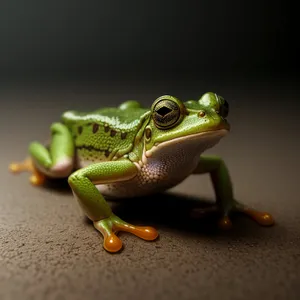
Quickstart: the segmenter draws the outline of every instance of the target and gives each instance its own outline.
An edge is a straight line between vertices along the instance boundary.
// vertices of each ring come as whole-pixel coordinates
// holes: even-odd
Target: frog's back
[[[81,161],[81,165],[86,165],[93,162],[117,159],[130,152],[134,145],[135,138],[150,113],[149,109],[138,107],[125,109],[117,108],[104,108],[88,113],[84,113],[73,111],[67,111],[62,116],[62,121],[69,129],[72,133],[79,158]]]

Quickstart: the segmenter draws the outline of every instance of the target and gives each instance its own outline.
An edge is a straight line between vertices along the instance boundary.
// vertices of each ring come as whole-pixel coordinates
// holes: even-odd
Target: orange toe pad
[[[121,250],[122,248],[122,241],[113,233],[109,234],[111,235],[105,235],[104,237],[104,241],[103,245],[104,249],[108,251],[109,252],[115,253]]]
[[[31,184],[38,186],[38,185],[42,185],[45,181],[45,176],[39,173],[37,173],[33,174],[31,177],[30,175],[30,180]]]
[[[269,213],[261,212],[251,209],[248,208],[244,210],[244,213],[251,217],[254,220],[259,224],[263,226],[271,226],[274,224],[274,220],[272,216]]]

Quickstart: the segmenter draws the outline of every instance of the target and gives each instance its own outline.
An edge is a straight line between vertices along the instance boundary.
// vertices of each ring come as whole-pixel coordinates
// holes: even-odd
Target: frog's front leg
[[[38,142],[32,142],[29,147],[30,157],[20,163],[14,163],[10,164],[9,168],[11,172],[16,173],[27,171],[31,173],[30,182],[35,185],[39,185],[43,183],[46,176],[57,178],[60,178],[69,176],[73,169],[74,159],[74,144],[71,133],[65,125],[61,123],[54,123],[51,127],[51,141],[48,149],[43,145]]]
[[[244,205],[238,202],[234,199],[233,192],[232,184],[228,170],[224,162],[221,158],[213,156],[201,156],[199,163],[193,173],[198,174],[209,173],[211,178],[214,189],[216,196],[217,203],[217,208],[220,209],[223,215],[222,219],[220,221],[220,226],[225,229],[230,228],[232,224],[229,218],[230,213],[236,211],[244,213],[249,216],[253,219],[259,224],[263,226],[270,226],[274,224],[274,221],[271,215],[267,213],[258,211]]]
[[[138,171],[135,165],[131,162],[127,160],[123,160],[119,161],[113,161],[98,163],[86,167],[75,172],[69,177],[68,181],[81,207],[90,220],[92,220],[95,228],[102,233],[104,240],[103,247],[109,252],[118,252],[122,247],[122,241],[115,235],[119,231],[124,231],[129,232],[145,240],[155,240],[158,235],[157,231],[152,227],[140,226],[134,226],[125,222],[113,214],[110,207],[95,185],[98,184],[103,184],[112,183],[129,180],[136,176]]]

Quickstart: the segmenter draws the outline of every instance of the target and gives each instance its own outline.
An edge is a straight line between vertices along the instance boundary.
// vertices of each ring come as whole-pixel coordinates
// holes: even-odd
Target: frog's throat
[[[204,151],[216,145],[220,140],[223,137],[228,133],[228,129],[222,129],[214,131],[208,131],[186,136],[175,138],[171,140],[159,143],[160,144],[154,145],[150,150],[146,150],[144,145],[144,149],[141,163],[146,164],[148,158],[152,158],[159,155],[167,150],[171,151],[177,147],[175,146],[179,146],[183,148],[187,145],[187,152],[193,151],[195,155],[199,155]]]

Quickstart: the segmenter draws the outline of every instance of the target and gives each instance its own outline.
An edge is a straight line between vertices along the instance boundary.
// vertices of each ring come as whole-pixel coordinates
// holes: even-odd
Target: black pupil
[[[163,106],[165,107],[162,107],[158,110],[157,111],[158,114],[162,116],[164,116],[168,114],[170,111],[171,113],[171,109],[167,107]]]

